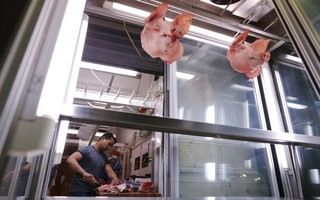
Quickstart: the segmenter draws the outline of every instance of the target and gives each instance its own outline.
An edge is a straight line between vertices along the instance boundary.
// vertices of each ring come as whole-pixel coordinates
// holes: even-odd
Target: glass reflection
[[[184,57],[175,63],[177,72],[188,74],[189,79],[183,78],[180,75],[176,77],[177,90],[174,95],[177,95],[177,108],[176,113],[178,118],[188,120],[227,125],[248,128],[261,128],[261,123],[258,112],[256,100],[256,95],[253,85],[253,80],[247,79],[244,75],[233,70],[226,56],[227,48],[204,43],[193,40],[189,40],[184,38],[182,42],[185,49]],[[269,169],[267,158],[266,146],[263,144],[223,140],[205,137],[187,136],[176,136],[178,143],[178,156],[177,154],[179,173],[179,197],[205,197],[212,196],[219,197],[235,196],[239,197],[260,196],[272,196],[272,190],[270,186]]]
[[[218,139],[208,140],[204,138],[193,136],[180,136],[179,137],[179,185],[180,197],[184,197],[227,196],[231,197],[234,196],[241,197],[248,196],[272,196],[270,185],[269,168],[267,164],[266,147],[264,144],[234,141]]]
[[[31,167],[31,162],[25,158],[19,157],[8,157],[8,161],[4,170],[1,174],[0,196],[5,197],[20,196],[25,196],[28,181]],[[18,186],[19,187],[14,187],[14,186]]]
[[[312,86],[305,71],[301,68],[281,62],[277,62],[272,65],[279,73],[280,79],[289,116],[289,122],[287,122],[290,131],[299,134],[314,136],[320,136],[320,103],[319,98]],[[308,199],[317,197],[318,199],[320,196],[320,179],[319,175],[320,163],[320,150],[318,149],[302,147],[297,147],[299,160],[300,176],[302,184],[303,194],[304,198]]]
[[[298,0],[297,2],[299,3],[304,12],[303,11],[304,16],[306,16],[310,24],[312,24],[313,25],[309,28],[314,28],[314,31],[317,32],[318,36],[320,35],[320,17],[319,13],[320,7],[320,1],[316,0]]]
[[[311,198],[320,198],[320,173],[319,175],[320,167],[320,149],[301,147],[297,147],[300,157],[301,162],[300,163],[300,171],[304,198],[310,199]]]
[[[188,74],[189,79],[181,78],[181,75],[177,76],[177,112],[178,118],[182,119],[228,125],[250,128],[261,128],[261,124],[259,119],[256,105],[255,92],[253,88],[253,80],[247,79],[244,75],[237,72],[231,67],[229,61],[226,57],[227,49],[222,47],[212,45],[200,42],[185,39],[182,40],[185,50],[184,56],[181,60],[177,61],[177,72],[181,73]]]
[[[320,103],[319,99],[312,86],[304,70],[281,63],[276,63],[280,75],[281,83],[283,87],[286,100],[286,106],[287,106],[290,118],[290,123],[292,127],[294,133],[298,134],[302,134],[312,136],[320,136]]]

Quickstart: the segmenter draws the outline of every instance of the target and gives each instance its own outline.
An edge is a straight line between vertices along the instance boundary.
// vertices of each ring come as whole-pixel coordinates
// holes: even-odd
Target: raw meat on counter
[[[157,189],[154,183],[152,182],[145,182],[143,183],[142,183],[138,190],[139,192],[148,193],[152,193],[156,192],[156,188]]]
[[[109,184],[102,185],[96,189],[100,192],[104,192],[117,193],[123,192],[127,190],[127,187],[125,183],[118,185],[117,186]]]
[[[152,182],[145,182],[141,183],[129,181],[124,180],[124,183],[121,184],[116,186],[114,185],[108,184],[102,185],[96,189],[98,190],[96,191],[102,192],[117,193],[128,192],[132,192],[136,191],[146,193],[155,193],[157,189],[156,185]]]

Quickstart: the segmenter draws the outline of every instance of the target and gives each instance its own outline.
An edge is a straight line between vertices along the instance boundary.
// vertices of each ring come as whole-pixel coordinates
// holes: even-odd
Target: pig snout
[[[270,59],[270,52],[266,51],[266,52],[261,53],[261,59],[266,62],[268,62]]]

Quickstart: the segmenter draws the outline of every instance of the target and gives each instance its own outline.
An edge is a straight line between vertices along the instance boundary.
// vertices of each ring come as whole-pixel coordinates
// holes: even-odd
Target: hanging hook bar
[[[148,90],[146,97],[143,102],[144,105],[145,103],[148,99],[149,98],[150,90]]]
[[[278,21],[278,17],[276,17],[267,27],[262,30],[266,31],[268,29],[274,24]]]
[[[220,16],[222,16],[225,12],[232,2],[232,0],[229,0],[229,3],[228,4],[222,11],[219,15]]]
[[[120,87],[114,99],[114,101],[119,97],[121,89],[121,87]]]
[[[102,96],[104,91],[104,87],[103,85],[100,93],[100,100]]]
[[[87,84],[89,83],[86,83],[84,92],[84,96],[86,96],[87,92]]]
[[[132,93],[131,96],[130,96],[128,101],[131,102],[132,99],[135,93],[135,89],[134,88]]]

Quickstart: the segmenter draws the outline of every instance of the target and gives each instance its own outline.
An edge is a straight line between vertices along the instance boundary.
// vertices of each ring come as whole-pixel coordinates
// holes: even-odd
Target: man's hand
[[[119,185],[120,183],[119,179],[116,177],[112,179],[111,184],[112,185]]]
[[[10,181],[12,179],[14,172],[15,171],[10,171],[3,177],[3,181]]]
[[[88,182],[90,183],[97,184],[98,184],[98,182],[93,175],[86,172],[84,173],[83,174],[83,179]]]

